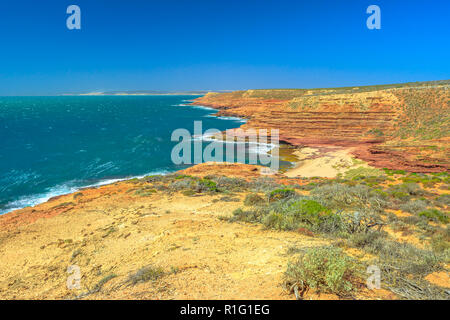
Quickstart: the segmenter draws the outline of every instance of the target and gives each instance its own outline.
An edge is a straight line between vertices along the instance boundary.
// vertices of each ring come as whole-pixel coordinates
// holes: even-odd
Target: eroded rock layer
[[[296,146],[321,146],[325,145],[342,146],[356,146],[355,155],[375,166],[419,172],[435,172],[449,170],[449,103],[448,81],[440,81],[408,85],[329,89],[300,90],[253,90],[228,93],[210,93],[195,100],[194,104],[207,106],[219,109],[217,116],[236,116],[248,119],[247,123],[242,126],[243,129],[279,129],[280,140]]]

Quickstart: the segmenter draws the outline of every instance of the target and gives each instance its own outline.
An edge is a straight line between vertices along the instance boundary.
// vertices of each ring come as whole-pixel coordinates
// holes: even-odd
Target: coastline
[[[124,181],[143,178],[150,175],[164,175],[176,173],[181,170],[166,171],[168,170],[158,170],[154,171],[151,171],[145,174],[128,176],[119,178],[109,178],[101,179],[95,183],[78,186],[70,186],[69,182],[63,183],[62,185],[53,187],[48,191],[42,193],[29,195],[21,197],[9,203],[14,206],[17,202],[17,206],[5,210],[4,212],[0,211],[0,216],[21,210],[27,208],[31,208],[47,202],[52,199],[67,195],[74,194],[85,189],[94,188],[119,182]],[[194,105],[192,100],[188,100],[186,105],[185,103],[174,105],[174,107],[183,106],[183,107],[198,108],[206,110],[217,111],[215,108],[201,105]],[[205,117],[213,117],[225,120],[233,120],[245,123],[246,119],[235,117],[233,119],[214,116],[214,114],[210,114]],[[32,203],[32,205],[20,205],[20,203]],[[193,163],[190,167],[194,166]],[[204,137],[201,137],[202,140]]]
[[[448,202],[450,177],[447,172],[420,174],[403,170],[379,169],[355,157],[362,145],[323,143],[313,140],[296,140],[286,136],[280,144],[279,156],[296,165],[267,177],[263,166],[233,163],[203,163],[163,175],[127,179],[104,185],[80,189],[76,192],[54,197],[38,205],[17,210],[0,216],[0,298],[13,299],[284,299],[369,299],[448,299],[450,284],[448,259],[445,254],[448,245],[447,230],[450,219]],[[348,295],[340,295],[338,291],[319,292],[313,288],[300,293],[288,289],[293,285],[285,279],[291,267],[300,263],[299,257],[310,252],[330,252],[364,270],[368,263],[394,265],[396,272],[386,270],[395,282],[385,284],[379,289],[369,290],[357,271],[346,280],[355,289]],[[252,101],[239,113],[217,107],[219,116],[246,116],[247,122],[240,126],[245,129],[262,121],[258,112],[269,104]],[[67,287],[67,267],[77,265],[82,275],[82,287],[73,289]],[[354,217],[364,216],[359,222],[366,230],[354,229]],[[418,290],[403,290],[411,284]],[[201,135],[193,139],[214,139]],[[419,263],[421,268],[408,268]],[[431,264],[428,259],[431,255],[435,258]],[[242,101],[233,105],[241,108]],[[401,281],[407,277],[408,285]],[[205,104],[196,101],[203,109]]]

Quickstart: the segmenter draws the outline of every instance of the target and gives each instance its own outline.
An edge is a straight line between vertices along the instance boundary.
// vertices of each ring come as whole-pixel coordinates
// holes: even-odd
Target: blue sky
[[[274,88],[305,88],[373,84],[450,79],[450,1],[350,0],[315,1],[259,0],[206,0],[133,0],[56,0],[17,0],[0,2],[0,95],[44,95],[71,92],[85,92],[115,90],[176,90]],[[66,26],[66,9],[71,3],[81,7],[82,30],[68,30]],[[381,7],[381,30],[368,30],[366,26],[366,9],[371,3]]]

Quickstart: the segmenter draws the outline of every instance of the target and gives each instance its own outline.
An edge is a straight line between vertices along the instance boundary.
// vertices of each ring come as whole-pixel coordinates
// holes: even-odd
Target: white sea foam
[[[263,154],[267,154],[272,150],[277,147],[279,147],[280,146],[272,143],[253,142],[249,142],[229,140],[220,140],[213,138],[214,134],[202,134],[204,135],[194,136],[191,139],[191,141],[201,141],[212,142],[214,141],[219,142],[219,141],[225,144],[247,144],[248,146],[248,152],[250,153]],[[269,156],[271,156],[270,153]]]
[[[220,120],[226,120],[239,122],[244,123],[248,122],[247,121],[246,119],[238,118],[240,117],[223,116],[216,116],[212,114],[208,114],[210,115],[205,115],[205,117],[214,118]]]
[[[215,109],[210,107],[198,105],[191,105],[189,106],[196,109],[209,110],[218,111]]]

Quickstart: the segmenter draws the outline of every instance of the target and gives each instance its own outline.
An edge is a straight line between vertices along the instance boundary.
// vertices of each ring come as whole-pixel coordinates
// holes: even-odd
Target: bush
[[[402,183],[404,184],[395,185],[391,187],[388,191],[391,195],[395,197],[399,197],[400,194],[404,194],[407,196],[421,196],[426,194],[426,191],[421,188],[417,183]],[[396,194],[397,196],[393,195]]]
[[[268,193],[268,198],[269,202],[280,201],[278,200],[286,199],[292,197],[296,195],[296,192],[292,189],[276,189]]]
[[[407,243],[401,243],[383,238],[376,238],[370,246],[366,246],[365,249],[370,253],[378,255],[381,263],[395,267],[396,270],[405,275],[410,274],[418,276],[422,276],[437,270],[439,267],[440,259],[432,251],[421,249]]]
[[[139,270],[135,273],[129,276],[128,281],[129,282],[134,285],[138,283],[150,281],[154,281],[158,279],[165,274],[162,268],[151,266],[145,266]]]
[[[179,176],[176,180],[169,184],[168,188],[173,191],[177,191],[188,190],[198,193],[207,192],[218,192],[217,183],[209,179],[203,178],[205,179],[200,179],[195,177],[183,176]]]
[[[223,218],[228,221],[233,222],[237,221],[252,222],[260,222],[261,220],[261,214],[259,211],[255,210],[247,210],[245,211],[240,208],[237,209],[233,211],[233,216],[230,218]]]
[[[435,201],[436,203],[441,205],[442,206],[450,206],[450,194],[443,194],[439,196],[435,199]]]
[[[402,204],[398,207],[403,211],[416,214],[421,211],[425,210],[427,208],[427,204],[425,201],[421,200],[411,200],[404,204]]]
[[[272,211],[271,212],[263,217],[262,222],[267,228],[271,228],[279,230],[293,230],[297,228],[299,224],[298,225],[298,221],[296,221],[294,216],[288,216],[278,212]]]
[[[300,290],[300,295],[303,295],[310,287],[320,292],[327,292],[342,295],[350,293],[353,289],[351,280],[356,269],[354,261],[343,253],[341,249],[333,247],[323,247],[319,248],[312,248],[301,254],[297,261],[293,263],[289,263],[285,275],[285,284],[290,288],[296,290]]]
[[[318,187],[311,192],[313,198],[325,206],[331,209],[355,209],[360,210],[365,208],[369,208],[376,211],[382,211],[387,205],[387,201],[383,197],[383,196],[366,186],[362,185],[349,186],[344,184],[330,184]]]
[[[315,232],[334,233],[342,231],[342,226],[340,216],[332,213],[331,211],[314,200],[306,199],[299,199],[291,198],[290,200],[284,201],[279,201],[271,206],[271,211],[265,215],[262,221],[265,226],[269,228],[273,228],[279,230],[293,230],[301,227],[305,227]]]
[[[267,192],[271,190],[273,190],[280,187],[280,186],[273,178],[269,177],[260,177],[256,179],[252,181],[251,181],[249,185],[252,191],[257,192]]]
[[[443,253],[449,250],[450,250],[450,245],[449,236],[445,234],[441,233],[435,234],[432,238],[430,243],[433,251],[437,253]]]
[[[352,235],[351,236],[349,240],[352,245],[358,248],[362,248],[363,249],[367,247],[373,246],[376,241],[381,238],[383,238],[386,236],[384,233],[377,231],[371,231],[367,232],[362,232],[356,233]]]
[[[319,203],[313,200],[300,200],[291,204],[288,208],[288,212],[291,212],[294,216],[302,221],[307,223],[311,225],[316,225],[320,223],[323,219],[323,217],[330,214],[330,210],[326,208]]]
[[[197,192],[203,192],[207,191],[212,192],[218,192],[217,183],[209,179],[204,178],[204,179],[199,180],[197,186]]]
[[[244,201],[244,205],[249,206],[260,205],[265,203],[265,201],[262,197],[257,194],[253,193],[249,193],[251,194],[247,194]]]
[[[395,174],[403,175],[407,173],[403,170],[393,170],[385,168],[383,168],[383,169],[387,175],[391,176]]]
[[[446,213],[444,213],[438,210],[433,208],[434,209],[430,209],[422,211],[419,214],[419,216],[422,216],[427,218],[430,220],[435,221],[439,221],[443,223],[448,223],[449,221],[449,219]]]
[[[245,179],[220,176],[221,177],[204,177],[216,182],[217,186],[217,188],[221,191],[243,191],[248,189],[249,188],[249,184]]]
[[[380,217],[377,215],[372,213],[355,211],[356,212],[342,214],[342,218],[343,224],[345,228],[346,233],[350,234],[359,233],[366,233],[372,231],[371,228],[382,224]]]

